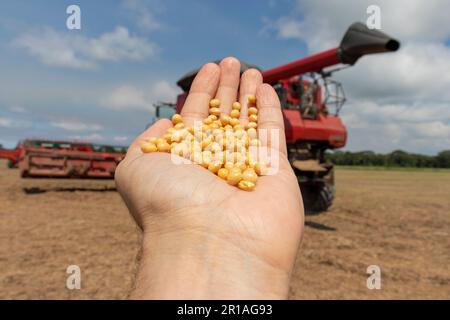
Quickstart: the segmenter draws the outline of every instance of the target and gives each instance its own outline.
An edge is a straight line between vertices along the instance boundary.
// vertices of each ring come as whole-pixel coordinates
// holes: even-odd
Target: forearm
[[[145,234],[143,238],[143,249],[135,288],[131,295],[132,299],[283,299],[287,298],[289,286],[289,273],[278,269],[257,257],[252,255],[226,240],[207,233],[190,231],[173,234]]]

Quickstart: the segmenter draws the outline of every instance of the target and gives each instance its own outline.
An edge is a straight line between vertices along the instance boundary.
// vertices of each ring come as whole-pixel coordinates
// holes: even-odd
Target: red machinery
[[[331,205],[334,198],[334,176],[333,165],[325,160],[325,150],[345,147],[347,136],[346,129],[338,115],[340,109],[345,101],[345,97],[341,84],[328,78],[335,70],[324,73],[323,68],[339,64],[353,65],[362,56],[368,54],[395,51],[399,48],[399,42],[376,30],[370,30],[361,23],[355,23],[350,26],[338,47],[271,69],[262,72],[264,82],[272,84],[277,92],[282,103],[289,154],[289,158],[298,178],[306,209],[312,212],[324,211]],[[185,91],[177,97],[177,113],[182,108],[191,84],[199,69],[187,74],[176,83]],[[241,72],[253,66],[242,62]],[[335,111],[332,115],[329,109],[330,105],[335,105]]]
[[[18,165],[19,158],[21,150],[23,146],[22,142],[19,142],[16,147],[15,149],[3,149],[1,145],[0,146],[0,159],[3,158],[8,160],[8,167],[11,168],[16,168]]]
[[[25,140],[19,144],[15,150],[0,150],[0,157],[8,158],[14,163],[19,163],[20,172],[22,177],[41,177],[64,178],[113,178],[118,163],[124,158],[126,151],[126,147],[122,147],[63,141],[39,140]]]

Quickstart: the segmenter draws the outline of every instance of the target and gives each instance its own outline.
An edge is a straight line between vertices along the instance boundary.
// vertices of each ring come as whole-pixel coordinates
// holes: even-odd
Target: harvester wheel
[[[328,209],[332,204],[335,196],[334,179],[334,173],[332,168],[327,176],[327,182],[312,185],[308,184],[300,184],[301,191],[305,210],[306,214],[317,214],[328,210]]]
[[[30,175],[28,175],[28,170],[21,170],[20,174],[21,178],[26,178]]]

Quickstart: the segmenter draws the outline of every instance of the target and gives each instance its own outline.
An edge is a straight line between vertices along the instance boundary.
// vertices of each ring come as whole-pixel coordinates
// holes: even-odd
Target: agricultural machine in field
[[[114,178],[114,173],[118,164],[125,156],[127,148],[117,146],[99,145],[87,143],[63,141],[41,140],[34,140],[28,139],[19,143],[14,150],[0,149],[0,158],[5,158],[9,159],[10,167],[18,165],[22,177],[77,178]]]
[[[7,159],[8,161],[8,168],[16,168],[18,167],[18,163],[21,150],[23,146],[22,142],[19,142],[16,147],[15,149],[4,149],[1,144],[0,147],[0,159]]]
[[[339,64],[354,65],[361,56],[368,54],[396,51],[399,47],[399,42],[376,30],[370,30],[361,23],[354,23],[348,29],[338,47],[271,69],[262,72],[264,82],[272,84],[280,98],[285,122],[285,130],[289,153],[289,159],[298,179],[304,201],[305,207],[309,212],[317,212],[324,211],[331,205],[334,198],[334,176],[333,165],[325,159],[325,150],[344,147],[347,139],[347,131],[339,116],[339,111],[345,101],[345,96],[341,84],[330,79],[331,74],[338,69],[325,72],[324,68]],[[177,97],[176,111],[180,113],[193,80],[197,74],[198,69],[182,77],[177,83],[185,91]],[[241,72],[254,66],[242,62]],[[171,103],[159,106],[172,106]],[[333,112],[329,109],[334,106]]]

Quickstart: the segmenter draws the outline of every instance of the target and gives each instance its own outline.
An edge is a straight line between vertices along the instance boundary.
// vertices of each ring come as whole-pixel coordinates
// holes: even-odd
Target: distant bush
[[[342,151],[326,152],[326,158],[336,165],[359,166],[374,166],[397,167],[437,168],[450,168],[450,150],[446,150],[439,152],[436,156],[432,156],[410,153],[400,150],[396,150],[387,154],[379,154],[372,151],[364,151],[356,152]]]

